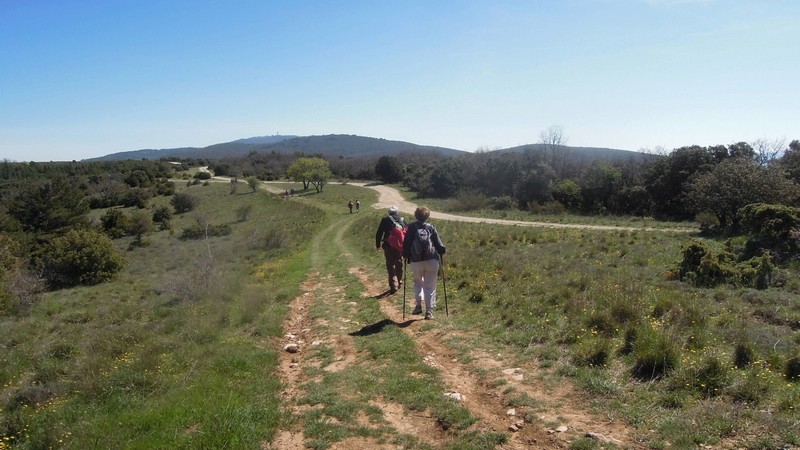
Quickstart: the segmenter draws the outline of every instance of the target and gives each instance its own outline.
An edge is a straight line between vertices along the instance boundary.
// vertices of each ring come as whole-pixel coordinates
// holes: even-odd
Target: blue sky
[[[540,133],[552,125],[560,125],[569,145],[606,147],[632,150],[722,144],[761,139],[800,139],[800,2],[793,0],[442,0],[396,1],[0,0],[0,158],[18,161],[78,160],[126,150],[208,145],[246,137],[280,133],[299,135],[352,134],[467,150],[492,149],[538,142]]]

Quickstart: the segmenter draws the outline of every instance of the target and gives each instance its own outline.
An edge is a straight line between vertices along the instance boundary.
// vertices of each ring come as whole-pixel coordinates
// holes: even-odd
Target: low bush
[[[637,330],[636,339],[633,345],[633,354],[635,359],[635,363],[632,369],[633,376],[642,380],[650,380],[662,377],[678,366],[679,361],[680,351],[673,340],[660,331],[651,328],[647,326],[642,326]]]
[[[114,247],[110,239],[104,234],[91,230],[71,230],[64,235],[54,238],[36,250],[33,256],[34,265],[43,275],[50,287],[57,288],[98,284],[111,278],[123,267],[123,258]]]

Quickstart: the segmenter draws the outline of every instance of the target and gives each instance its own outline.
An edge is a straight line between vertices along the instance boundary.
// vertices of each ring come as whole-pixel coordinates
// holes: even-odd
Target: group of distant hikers
[[[425,319],[433,319],[433,310],[436,306],[436,288],[440,256],[445,254],[446,249],[434,225],[427,222],[430,216],[430,211],[426,206],[417,207],[414,213],[416,221],[407,225],[396,206],[389,206],[387,215],[381,221],[376,232],[375,241],[377,251],[383,250],[385,258],[388,277],[389,293],[396,293],[402,285],[404,272],[404,261],[409,262],[413,273],[415,300],[415,307],[411,314],[422,314],[423,299],[425,306]]]

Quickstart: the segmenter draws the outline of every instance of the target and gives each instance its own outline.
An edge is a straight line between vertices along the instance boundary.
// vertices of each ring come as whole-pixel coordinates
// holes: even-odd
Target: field
[[[382,254],[375,252],[373,234],[383,211],[371,209],[377,194],[362,187],[331,184],[320,194],[302,194],[286,199],[263,192],[231,194],[226,183],[180,188],[200,199],[197,209],[174,218],[172,230],[147,234],[145,247],[128,250],[129,238],[114,241],[125,254],[126,268],[112,283],[47,293],[26,315],[0,318],[1,448],[307,448],[698,448],[775,448],[800,445],[797,375],[800,313],[797,267],[783,268],[775,276],[778,286],[763,290],[732,288],[699,289],[676,280],[674,273],[689,237],[686,233],[535,228],[434,221],[449,248],[444,259],[446,290],[440,282],[436,320],[425,322],[403,310],[403,293],[387,296]],[[181,240],[181,230],[198,223],[231,226],[229,235]],[[345,205],[350,198],[361,198],[361,213],[349,214]],[[300,353],[283,352],[286,343],[299,343]],[[456,391],[466,396],[459,402],[443,395]],[[509,432],[508,423],[525,422],[520,431]],[[508,368],[518,369],[525,377],[506,375]],[[669,228],[676,224],[651,224],[645,226]]]

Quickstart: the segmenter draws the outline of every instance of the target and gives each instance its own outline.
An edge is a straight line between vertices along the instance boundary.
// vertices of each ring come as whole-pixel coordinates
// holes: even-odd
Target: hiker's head
[[[430,215],[430,210],[425,206],[421,206],[416,209],[414,213],[415,217],[418,221],[427,221]]]
[[[398,212],[398,208],[395,206],[393,205],[388,208],[388,213],[391,215],[396,215]]]

